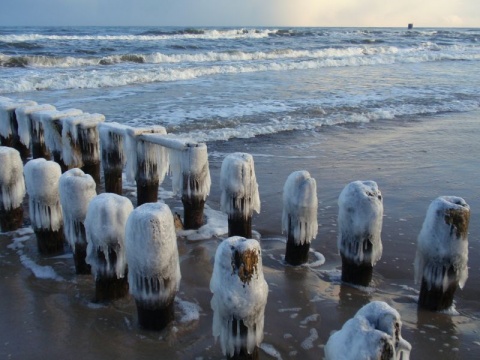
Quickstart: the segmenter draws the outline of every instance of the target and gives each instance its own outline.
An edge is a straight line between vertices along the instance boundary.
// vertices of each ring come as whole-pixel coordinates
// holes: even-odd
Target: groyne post
[[[253,157],[249,154],[245,153],[234,153],[226,156],[222,164],[220,177],[221,199],[221,210],[228,215],[229,236],[240,236],[248,238],[252,238],[252,221],[253,211],[260,212],[260,201],[254,167]]]
[[[59,194],[59,181],[61,174],[61,167],[55,162],[40,158],[31,160],[25,164],[24,170],[26,186],[29,197],[29,212],[31,221],[37,240],[38,249],[41,254],[51,255],[63,252],[64,245],[63,224],[63,217]]]
[[[127,268],[125,250],[125,227],[128,217],[133,210],[133,205],[128,198],[112,193],[104,193],[93,198],[89,204],[85,222],[86,235],[88,244],[87,249],[87,257],[86,261],[91,265],[93,274],[95,278],[95,302],[106,302],[125,297],[128,293],[129,287],[127,277]]]
[[[90,274],[91,270],[85,259],[86,259],[87,242],[84,223],[89,202],[96,196],[96,184],[92,177],[76,167],[67,171],[60,176],[59,183],[59,189],[60,201],[63,209],[64,225],[64,234],[72,250],[76,272],[78,274]],[[99,227],[98,232],[104,231],[102,227]]]
[[[4,146],[0,146],[0,232],[12,231],[21,227],[23,222],[23,210],[22,203],[25,196],[25,183],[23,173],[23,163],[19,152],[15,149]]]
[[[82,114],[82,111],[78,109],[69,109],[60,111],[56,110],[43,111],[39,111],[31,114],[32,126],[32,156],[34,159],[41,158],[51,159],[59,164],[63,172],[68,171],[68,166],[64,163],[62,155],[63,144],[62,137],[63,119],[68,117],[75,116]]]
[[[132,182],[135,181],[137,188],[137,206],[147,203],[157,202],[158,198],[158,189],[159,185],[163,180],[168,168],[168,154],[163,147],[150,142],[141,136],[144,134],[166,134],[165,128],[158,126],[158,127],[134,129],[132,128],[127,130],[127,179]]]
[[[307,171],[296,171],[289,175],[284,186],[283,195],[283,208],[282,223],[283,231],[287,232],[287,241],[285,257],[285,261],[292,265],[300,265],[308,262],[308,255],[311,241],[315,238],[318,232],[317,212],[318,206],[318,202],[316,188],[316,182]]]
[[[79,167],[86,173],[92,176],[98,187],[101,185],[100,162],[100,144],[98,128],[98,124],[105,121],[105,116],[101,114],[94,114],[84,113],[77,116],[65,118],[63,121],[62,136],[63,148],[62,153],[65,164],[71,167]]]
[[[38,144],[36,142],[34,148],[32,140],[32,134],[34,130],[32,117],[33,113],[40,111],[50,111],[55,110],[54,106],[47,104],[42,105],[26,106],[20,107],[15,110],[18,126],[19,141],[28,148],[30,149],[33,158],[43,157],[47,159],[50,159],[48,151],[45,149],[45,145],[43,148],[38,148]],[[41,151],[44,156],[37,156]]]
[[[136,302],[139,323],[141,327],[150,330],[162,330],[174,319],[174,299],[179,287],[181,277],[177,244],[173,216],[169,207],[165,204],[157,202],[143,204],[132,211],[127,221],[125,233],[125,243],[130,291]]]
[[[381,193],[377,185],[374,181],[354,181],[346,186],[342,191],[338,200],[339,209],[338,218],[338,240],[337,244],[342,260],[342,281],[363,286],[368,286],[372,278],[373,271],[373,267],[380,258],[382,254],[382,249],[381,235],[383,216],[383,201]]]
[[[416,283],[421,283],[418,307],[424,309],[434,311],[440,311],[445,310],[452,306],[455,292],[458,287],[463,288],[468,276],[468,230],[470,215],[470,208],[463,198],[452,196],[443,196],[434,200],[429,207],[421,230],[418,237],[416,257],[414,262]]]
[[[102,164],[104,176],[105,192],[122,195],[123,184],[122,183],[122,172],[126,162],[125,147],[126,130],[130,128],[130,127],[116,123],[99,123],[100,144]]]
[[[219,244],[215,256],[214,267],[210,284],[212,295],[211,305],[213,312],[213,336],[219,339],[223,354],[229,359],[258,359],[258,347],[263,340],[264,312],[268,295],[268,286],[264,278],[260,245],[257,240],[234,236],[226,239]]]
[[[19,100],[8,100],[4,101],[0,101],[0,145],[12,147],[19,151],[22,159],[24,160],[30,155],[30,149],[22,143],[20,141],[18,133],[18,124],[15,110],[20,107],[37,105],[37,103],[33,101]]]

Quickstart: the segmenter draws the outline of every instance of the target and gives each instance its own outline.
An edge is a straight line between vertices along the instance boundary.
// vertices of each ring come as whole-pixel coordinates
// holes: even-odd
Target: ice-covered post
[[[18,131],[18,124],[15,110],[20,107],[37,105],[37,103],[32,101],[20,100],[10,101],[0,101],[0,143],[4,146],[12,147],[18,150],[23,160],[26,159],[30,153],[29,148],[20,142]]]
[[[125,238],[126,257],[128,266],[128,277],[131,293],[135,299],[136,303],[139,323],[141,327],[151,330],[160,330],[167,326],[174,318],[174,299],[179,287],[181,277],[177,244],[173,216],[169,207],[165,204],[156,202],[157,203],[145,203],[134,210],[130,215],[126,223]]]
[[[63,251],[64,242],[63,227],[63,217],[59,194],[59,181],[61,174],[61,167],[55,162],[40,158],[28,161],[24,168],[26,186],[29,197],[29,212],[32,226],[36,235],[39,252],[43,254],[55,254]]]
[[[163,180],[168,168],[168,154],[164,147],[157,144],[151,143],[140,136],[143,134],[166,134],[166,129],[160,126],[150,128],[132,129],[127,129],[127,179],[131,182],[135,181],[137,188],[137,206],[151,202],[157,202],[158,198],[158,189],[159,185]]]
[[[264,279],[260,243],[256,240],[235,236],[226,239],[218,246],[215,256],[214,267],[210,284],[210,289],[213,294],[211,304],[213,312],[213,334],[215,338],[219,338],[223,354],[230,359],[258,359],[258,346],[263,341],[264,311],[267,302],[268,292],[268,285]]]
[[[381,235],[383,216],[383,202],[381,193],[377,185],[374,181],[354,181],[346,186],[341,193],[338,200],[339,209],[338,220],[338,246],[342,261],[342,281],[363,286],[368,286],[372,278],[373,267],[380,258],[382,254],[382,248]]]
[[[226,156],[222,164],[220,177],[221,199],[221,210],[228,215],[229,236],[242,236],[248,238],[252,238],[252,221],[253,211],[260,212],[260,201],[254,167],[253,157],[249,154],[245,153],[234,153]]]
[[[341,330],[337,331],[331,335],[324,348],[326,360],[360,359],[405,360],[409,360],[411,349],[411,345],[401,337],[401,330],[402,324],[400,314],[386,303],[381,301],[373,301],[360,309],[353,318],[347,321],[343,326]]]
[[[318,202],[316,190],[316,182],[307,171],[296,171],[289,175],[284,186],[283,199],[283,210],[282,223],[283,231],[287,231],[287,241],[285,259],[286,262],[292,265],[300,265],[308,261],[308,254],[311,241],[316,237],[318,230],[317,214]]]
[[[98,128],[98,124],[105,121],[105,116],[101,114],[92,114],[84,113],[77,116],[65,118],[63,121],[62,138],[63,146],[63,159],[66,165],[73,167],[80,167],[86,173],[92,176],[98,186],[100,186],[100,144]]]
[[[419,299],[419,307],[429,310],[438,311],[448,309],[452,304],[455,291],[458,287],[463,288],[468,276],[468,230],[470,215],[470,208],[463,198],[452,196],[443,196],[434,200],[429,207],[417,241],[417,251],[415,261],[415,279],[417,283],[421,282],[421,287]]]
[[[4,232],[14,230],[22,226],[23,220],[23,210],[22,203],[25,196],[25,183],[23,173],[23,163],[19,152],[15,149],[8,147],[0,146],[0,231]]]
[[[64,221],[64,233],[73,253],[75,268],[77,274],[90,274],[91,270],[85,259],[86,259],[87,242],[84,223],[89,203],[96,195],[96,184],[92,177],[78,168],[74,168],[61,175],[59,182],[59,189],[60,199],[63,211]],[[104,231],[100,226],[99,231]]]
[[[76,116],[82,114],[82,111],[78,109],[68,109],[63,111],[53,110],[35,112],[31,114],[32,128],[31,136],[32,148],[32,158],[43,158],[50,159],[50,157],[61,166],[62,172],[65,172],[68,168],[63,161],[62,154],[62,132],[63,124],[62,120],[67,117]]]
[[[110,301],[124,297],[128,294],[127,267],[125,253],[125,227],[128,217],[133,210],[133,206],[131,202],[128,198],[112,193],[104,193],[93,198],[89,205],[85,221],[85,227],[88,245],[87,248],[87,262],[91,265],[95,280],[96,287],[95,294],[95,302],[101,302]]]
[[[48,152],[44,152],[44,156],[33,156],[38,154],[38,152],[47,150],[45,149],[45,145],[43,149],[34,148],[33,150],[32,137],[33,130],[32,114],[36,112],[43,111],[51,111],[56,109],[53,105],[44,104],[43,105],[25,106],[17,108],[15,112],[17,118],[18,128],[19,141],[28,148],[31,149],[33,159],[34,158],[43,157],[49,160],[49,156]]]
[[[125,149],[125,144],[126,130],[130,128],[130,127],[116,123],[101,123],[99,125],[100,141],[102,164],[104,175],[105,191],[111,193],[122,195],[122,173],[126,162]]]

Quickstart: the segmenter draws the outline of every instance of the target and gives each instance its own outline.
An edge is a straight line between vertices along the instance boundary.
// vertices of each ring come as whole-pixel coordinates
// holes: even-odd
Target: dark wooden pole
[[[123,191],[122,174],[125,162],[124,147],[124,140],[125,134],[117,134],[107,126],[102,126],[100,129],[100,139],[102,162],[104,177],[105,191],[111,193],[122,195]]]
[[[0,112],[2,112],[0,119],[3,122],[0,125],[0,143],[4,146],[8,146],[16,149],[20,154],[22,159],[25,161],[30,154],[30,150],[28,146],[24,145],[20,140],[18,132],[18,125],[17,118],[15,110],[20,107],[37,105],[37,103],[32,101],[22,101],[16,102],[4,103],[0,102]]]

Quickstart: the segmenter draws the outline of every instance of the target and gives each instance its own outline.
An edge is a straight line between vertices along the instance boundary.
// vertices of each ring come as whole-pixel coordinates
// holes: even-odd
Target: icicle
[[[15,129],[13,128],[13,124],[16,120],[15,110],[20,107],[27,106],[33,106],[38,104],[35,101],[19,100],[10,102],[6,101],[4,102],[0,102],[0,135],[5,138],[15,135],[14,133]]]
[[[260,245],[258,241],[235,236],[225,239],[217,248],[212,276],[210,283],[210,289],[213,294],[211,306],[214,313],[212,329],[215,338],[220,338],[220,344],[224,355],[233,356],[242,352],[251,354],[263,339],[264,313],[268,295],[268,286],[264,278]]]
[[[48,111],[55,110],[54,106],[47,104],[42,104],[44,105],[26,106],[17,108],[15,111],[17,117],[18,127],[18,132],[20,141],[26,146],[30,146],[31,140],[32,126],[32,113],[42,111]]]
[[[25,183],[23,175],[23,163],[18,151],[9,147],[0,146],[0,186],[2,205],[3,209],[8,210],[14,209],[21,206],[25,195]]]
[[[378,301],[373,301],[360,309],[353,318],[347,321],[340,330],[331,335],[325,346],[325,360],[382,359],[409,360],[411,349],[411,345],[401,337],[401,328],[402,324],[399,313],[384,302]]]
[[[119,159],[118,159],[122,167],[125,166],[126,160],[126,156],[124,146],[126,135],[126,130],[132,128],[118,123],[112,122],[108,123],[103,123],[99,124],[100,145],[102,153],[102,163],[110,167],[118,166],[117,162],[111,164],[111,158],[107,155],[113,152],[118,155]]]
[[[468,229],[470,214],[470,208],[463,198],[452,196],[443,196],[434,200],[430,205],[417,241],[417,251],[414,265],[415,269],[415,281],[423,284],[420,293],[419,306],[432,310],[445,310],[453,304],[453,297],[457,287],[463,288],[468,276]]]

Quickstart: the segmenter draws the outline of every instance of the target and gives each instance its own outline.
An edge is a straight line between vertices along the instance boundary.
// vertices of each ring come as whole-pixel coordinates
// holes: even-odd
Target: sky
[[[163,26],[318,26],[322,27],[341,26],[382,27],[404,27],[410,22],[419,27],[480,27],[480,0],[1,0],[0,15],[0,26],[25,25],[65,26],[70,25],[119,25],[132,26],[136,25]]]

